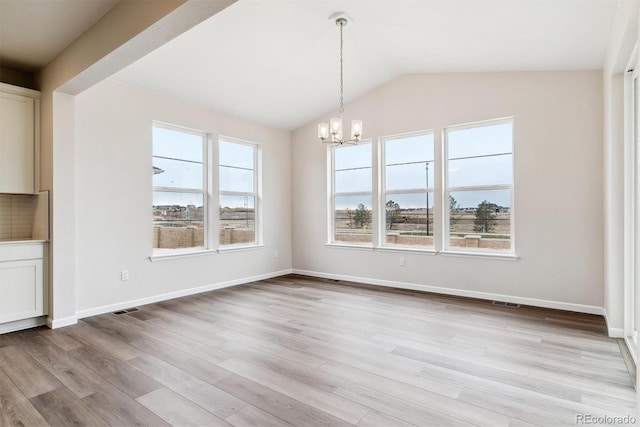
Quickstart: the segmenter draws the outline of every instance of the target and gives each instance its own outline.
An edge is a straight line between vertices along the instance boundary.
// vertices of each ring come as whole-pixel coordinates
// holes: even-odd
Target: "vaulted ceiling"
[[[601,69],[619,0],[240,0],[231,6],[166,44],[112,77],[117,81],[164,93],[220,111],[279,128],[294,129],[336,109],[339,95],[338,28],[328,16],[343,10],[351,19],[345,30],[345,99],[350,100],[403,74],[417,73],[538,70]],[[119,1],[111,0],[0,0],[0,65],[31,71],[40,69]]]
[[[155,51],[116,75],[115,80],[157,91],[279,128],[293,129],[336,109],[339,95],[338,63],[339,30],[334,21],[327,18],[335,12],[343,11],[353,19],[345,28],[345,99],[352,99],[402,74],[450,72],[601,69],[617,6],[616,0],[258,0],[241,0]]]

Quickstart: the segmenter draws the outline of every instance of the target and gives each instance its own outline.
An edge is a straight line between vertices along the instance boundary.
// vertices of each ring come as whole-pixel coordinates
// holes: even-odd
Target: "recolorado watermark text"
[[[637,420],[635,416],[629,415],[608,415],[576,414],[576,424],[591,425],[636,425]]]

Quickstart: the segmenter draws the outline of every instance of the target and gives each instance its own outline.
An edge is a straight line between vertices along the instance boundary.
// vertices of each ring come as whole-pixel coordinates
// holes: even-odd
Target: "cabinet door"
[[[43,262],[41,259],[33,260],[0,262],[0,323],[40,316],[44,314],[43,279]]]
[[[34,193],[34,164],[35,160],[34,151],[34,100],[28,97],[0,92],[0,193]]]

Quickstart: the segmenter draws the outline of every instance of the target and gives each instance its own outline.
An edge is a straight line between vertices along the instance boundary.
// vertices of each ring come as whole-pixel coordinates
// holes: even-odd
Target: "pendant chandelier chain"
[[[343,100],[343,31],[344,23],[340,21],[340,111],[341,119],[344,111]]]

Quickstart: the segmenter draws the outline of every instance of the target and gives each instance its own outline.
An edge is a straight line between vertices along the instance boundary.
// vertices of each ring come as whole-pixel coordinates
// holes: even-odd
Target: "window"
[[[256,144],[239,141],[227,138],[221,138],[219,142],[219,242],[221,246],[254,244],[258,243],[256,222],[259,200],[257,167],[258,163],[258,148]]]
[[[169,249],[190,249],[207,247],[206,229],[207,207],[206,151],[207,134],[162,124],[154,124],[152,128],[153,182],[153,245],[154,251]]]
[[[331,242],[349,242],[361,244],[372,244],[372,161],[371,142],[354,145],[346,145],[334,146],[331,151],[332,157],[332,210],[331,214],[333,235],[330,239]]]
[[[389,137],[381,139],[382,157],[384,163],[382,185],[382,198],[384,217],[384,245],[411,246],[421,245],[427,247],[433,247],[434,225],[433,198],[434,176],[434,141],[432,132],[423,132]]]
[[[444,131],[445,142],[446,180],[444,195],[447,205],[445,222],[446,226],[446,250],[462,251],[513,252],[513,211],[512,207],[513,193],[513,120],[509,118],[447,128]]]

